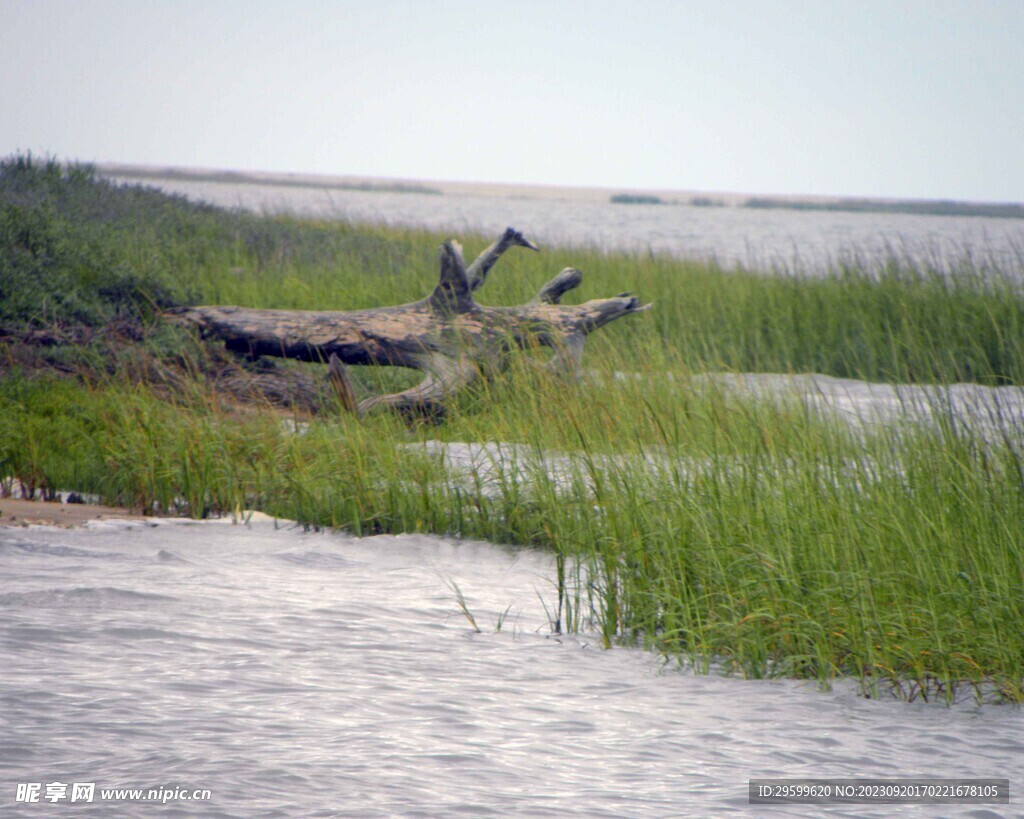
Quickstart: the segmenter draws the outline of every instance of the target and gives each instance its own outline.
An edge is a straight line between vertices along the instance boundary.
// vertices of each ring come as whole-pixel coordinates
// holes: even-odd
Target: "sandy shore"
[[[89,521],[109,518],[141,520],[142,516],[132,513],[126,509],[93,504],[83,504],[35,501],[0,498],[0,527],[12,527],[36,524],[69,527],[80,526]]]

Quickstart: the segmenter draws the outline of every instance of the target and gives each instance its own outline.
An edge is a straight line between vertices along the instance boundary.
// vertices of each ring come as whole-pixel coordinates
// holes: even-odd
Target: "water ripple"
[[[0,812],[9,811],[16,782],[87,781],[102,787],[210,787],[214,797],[199,810],[183,802],[166,805],[167,815],[240,816],[641,816],[749,814],[746,783],[751,777],[960,776],[1009,777],[1016,792],[1024,785],[1024,720],[1019,709],[905,705],[863,700],[842,686],[823,694],[812,685],[693,676],[634,649],[603,651],[597,638],[551,636],[542,599],[552,595],[553,560],[547,553],[415,535],[356,538],[213,523],[208,524],[19,530],[18,543],[32,548],[0,551],[0,668]],[[143,802],[85,806],[94,815],[142,815]],[[482,630],[477,634],[460,612],[449,582],[457,583]],[[886,816],[884,806],[836,806],[830,815]],[[999,806],[944,807],[943,815],[1000,815]],[[74,585],[69,585],[66,548],[89,554],[75,554]],[[812,815],[795,806],[774,815]],[[512,604],[502,630],[495,625]],[[910,816],[934,814],[909,807]]]

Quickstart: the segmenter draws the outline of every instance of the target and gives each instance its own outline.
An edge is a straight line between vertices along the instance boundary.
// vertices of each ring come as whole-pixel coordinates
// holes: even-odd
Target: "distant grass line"
[[[588,380],[569,384],[536,371],[524,354],[507,373],[462,395],[442,427],[409,426],[387,413],[357,422],[332,410],[284,414],[268,402],[228,400],[216,376],[224,352],[160,321],[161,309],[187,303],[234,303],[259,307],[346,309],[419,299],[435,285],[439,235],[425,231],[257,216],[191,204],[147,189],[113,186],[85,168],[22,156],[0,162],[0,475],[38,493],[74,488],[138,510],[203,517],[254,508],[310,526],[345,528],[358,534],[420,530],[551,549],[559,566],[558,626],[595,629],[607,644],[643,644],[702,670],[722,669],[749,677],[856,678],[872,695],[894,690],[905,698],[1024,700],[1024,431],[1013,416],[993,419],[999,434],[983,441],[946,417],[937,392],[934,428],[902,424],[861,434],[810,411],[800,400],[777,402],[740,397],[697,375],[717,370],[815,372],[880,380],[1024,384],[1024,271],[995,269],[967,258],[957,269],[837,267],[829,276],[772,275],[650,256],[547,249],[542,254],[510,253],[479,293],[489,303],[522,303],[563,266],[574,265],[586,273],[580,300],[631,290],[655,302],[654,310],[603,329],[587,343]],[[423,446],[437,437],[447,442],[514,442],[475,471],[452,470]],[[397,377],[386,368],[367,368],[360,389],[381,389]],[[484,247],[490,237],[468,236],[467,256]],[[324,382],[315,364],[294,366]]]
[[[138,168],[122,166],[106,166],[98,169],[104,176],[116,179],[136,179],[148,182],[159,180],[257,185],[263,187],[285,187],[312,188],[320,190],[345,190],[443,195],[443,191],[437,188],[414,183],[381,181],[376,182],[328,181],[315,181],[299,177],[287,178],[250,174],[238,171],[215,171],[185,170],[173,168]]]
[[[977,203],[952,200],[886,200],[864,199],[840,199],[832,201],[815,201],[792,198],[752,197],[743,202],[743,207],[759,209],[788,209],[793,210],[880,213],[897,213],[919,215],[953,216],[1024,219],[1024,204],[1014,203]]]
[[[666,204],[665,200],[658,196],[646,194],[640,194],[621,193],[611,195],[609,201],[613,204],[636,204],[659,205]]]

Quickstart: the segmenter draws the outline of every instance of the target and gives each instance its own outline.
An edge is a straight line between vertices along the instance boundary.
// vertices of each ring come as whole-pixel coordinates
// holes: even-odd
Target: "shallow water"
[[[893,255],[942,268],[961,259],[968,248],[976,262],[990,260],[1004,270],[1020,270],[1024,253],[1024,221],[1018,219],[753,209],[738,207],[696,207],[684,205],[626,205],[568,199],[452,194],[439,195],[162,179],[130,179],[217,205],[252,210],[430,228],[460,234],[473,231],[496,235],[511,224],[542,245],[594,246],[602,249],[651,252],[689,258],[713,258],[726,265],[741,264],[759,269],[776,267],[814,272],[840,260],[876,261]]]
[[[822,418],[840,421],[858,433],[906,430],[915,427],[934,428],[939,425],[984,441],[1021,446],[1024,442],[1024,386],[989,387],[976,384],[931,385],[885,384],[813,374],[712,373],[683,377],[667,373],[661,376],[685,389],[701,390],[707,388],[731,392],[741,397],[780,402],[800,402]],[[500,498],[509,480],[527,484],[541,474],[557,492],[573,492],[581,483],[592,488],[592,473],[649,467],[691,476],[714,475],[722,468],[751,469],[739,455],[729,463],[704,457],[679,460],[653,446],[640,455],[606,455],[577,451],[541,450],[532,445],[503,441],[465,442],[433,440],[404,445],[407,449],[424,453],[441,461],[452,482],[468,491]],[[871,480],[883,467],[867,458],[846,463],[843,481]],[[615,372],[612,379],[621,381],[658,377],[647,374]],[[822,477],[831,481],[839,477],[830,466],[822,465]],[[600,384],[601,374],[590,370],[587,376]]]
[[[555,816],[767,815],[764,807],[747,805],[747,781],[755,777],[995,777],[1011,779],[1011,805],[899,806],[909,815],[1011,816],[1024,784],[1024,714],[1014,707],[939,706],[865,700],[846,687],[827,693],[793,681],[762,682],[691,675],[637,649],[602,650],[597,639],[553,636],[545,610],[554,600],[552,558],[540,552],[416,535],[355,538],[254,522],[250,524],[169,522],[154,525],[105,522],[80,530],[0,528],[0,814],[61,815],[71,808],[14,804],[17,782],[96,782],[96,787],[209,788],[210,802],[175,802],[162,810],[170,815]],[[153,812],[144,802],[99,802],[85,811],[130,816]],[[887,816],[893,806],[831,806],[832,815]],[[771,806],[771,815],[822,815],[822,807]],[[458,608],[456,586],[481,630],[475,631]]]
[[[940,385],[889,384],[815,374],[788,375],[764,373],[710,373],[696,378],[750,397],[778,400],[796,399],[823,415],[835,417],[856,429],[892,428],[909,422],[932,427],[941,422],[990,440],[1018,439],[1024,428],[1024,387],[1014,386],[990,387],[972,383]],[[618,374],[619,378],[635,377],[628,374]]]

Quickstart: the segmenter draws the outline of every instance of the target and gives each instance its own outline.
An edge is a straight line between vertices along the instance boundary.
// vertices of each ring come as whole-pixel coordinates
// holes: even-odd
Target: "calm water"
[[[810,270],[822,269],[830,260],[856,258],[871,260],[894,254],[942,266],[962,257],[967,247],[976,259],[987,259],[1004,268],[1019,270],[1024,266],[1024,220],[1009,219],[817,212],[653,205],[615,205],[605,202],[470,195],[434,195],[171,180],[147,180],[151,184],[221,206],[427,227],[457,234],[476,230],[495,235],[511,224],[539,243],[658,252],[683,257],[714,258],[723,263]]]
[[[141,801],[99,802],[99,789],[109,787],[210,789],[212,801],[168,804],[159,815],[246,816],[626,816],[769,815],[763,807],[747,805],[747,780],[753,777],[995,777],[1011,779],[1010,806],[900,806],[907,815],[1017,816],[1024,779],[1024,713],[1013,707],[935,706],[864,700],[845,688],[828,693],[792,681],[760,682],[690,675],[638,650],[602,650],[597,639],[552,636],[543,605],[554,600],[552,559],[544,553],[422,536],[356,538],[254,524],[164,522],[158,525],[104,522],[79,530],[0,528],[0,815],[151,815],[157,810]],[[96,783],[97,800],[90,806],[15,804],[17,782]],[[893,806],[832,806],[830,815],[889,816]],[[770,815],[821,815],[827,808],[772,806]],[[481,630],[474,632],[456,604],[457,585]]]

